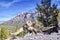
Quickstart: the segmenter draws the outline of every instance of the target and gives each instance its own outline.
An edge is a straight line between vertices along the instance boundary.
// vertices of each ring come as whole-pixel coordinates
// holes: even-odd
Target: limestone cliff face
[[[29,20],[33,21],[37,19],[37,16],[39,16],[39,12],[36,12],[32,13],[21,13],[13,18],[1,24],[8,25],[13,25],[20,24],[18,25],[23,26],[27,20]]]

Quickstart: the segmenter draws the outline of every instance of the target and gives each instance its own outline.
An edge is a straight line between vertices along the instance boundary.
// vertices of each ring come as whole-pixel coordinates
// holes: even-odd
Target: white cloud
[[[9,7],[16,2],[21,1],[23,0],[13,0],[13,1],[8,3],[4,2],[0,2],[0,6],[8,8]]]

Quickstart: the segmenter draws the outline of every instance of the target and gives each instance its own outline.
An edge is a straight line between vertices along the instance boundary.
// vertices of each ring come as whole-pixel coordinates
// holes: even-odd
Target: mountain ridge
[[[27,22],[25,21],[29,20],[33,21],[37,19],[37,15],[38,17],[40,13],[39,12],[36,12],[32,13],[21,13],[18,15],[14,17],[9,20],[4,22],[4,23],[1,24],[4,25],[13,25],[11,26],[15,25],[20,24],[18,25],[22,26]]]

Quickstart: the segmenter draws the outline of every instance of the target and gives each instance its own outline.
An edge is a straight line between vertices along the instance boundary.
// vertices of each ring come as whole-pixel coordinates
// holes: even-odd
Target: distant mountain
[[[21,26],[23,26],[27,20],[29,20],[33,21],[37,19],[37,16],[39,16],[39,12],[36,12],[32,13],[21,13],[13,18],[1,24],[4,25],[13,25],[11,26],[19,24]]]
[[[4,22],[2,21],[0,21],[0,24]]]

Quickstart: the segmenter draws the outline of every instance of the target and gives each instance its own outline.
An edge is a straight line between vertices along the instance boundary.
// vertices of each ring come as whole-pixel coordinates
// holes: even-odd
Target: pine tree
[[[57,17],[59,12],[57,8],[57,5],[53,4],[51,7],[51,0],[41,0],[41,5],[37,4],[37,9],[36,7],[37,11],[41,12],[40,13],[40,17],[39,15],[38,19],[42,24],[43,22],[44,27],[50,27],[48,26],[52,27],[50,26],[55,26],[53,29],[53,31],[58,32],[58,22]]]

